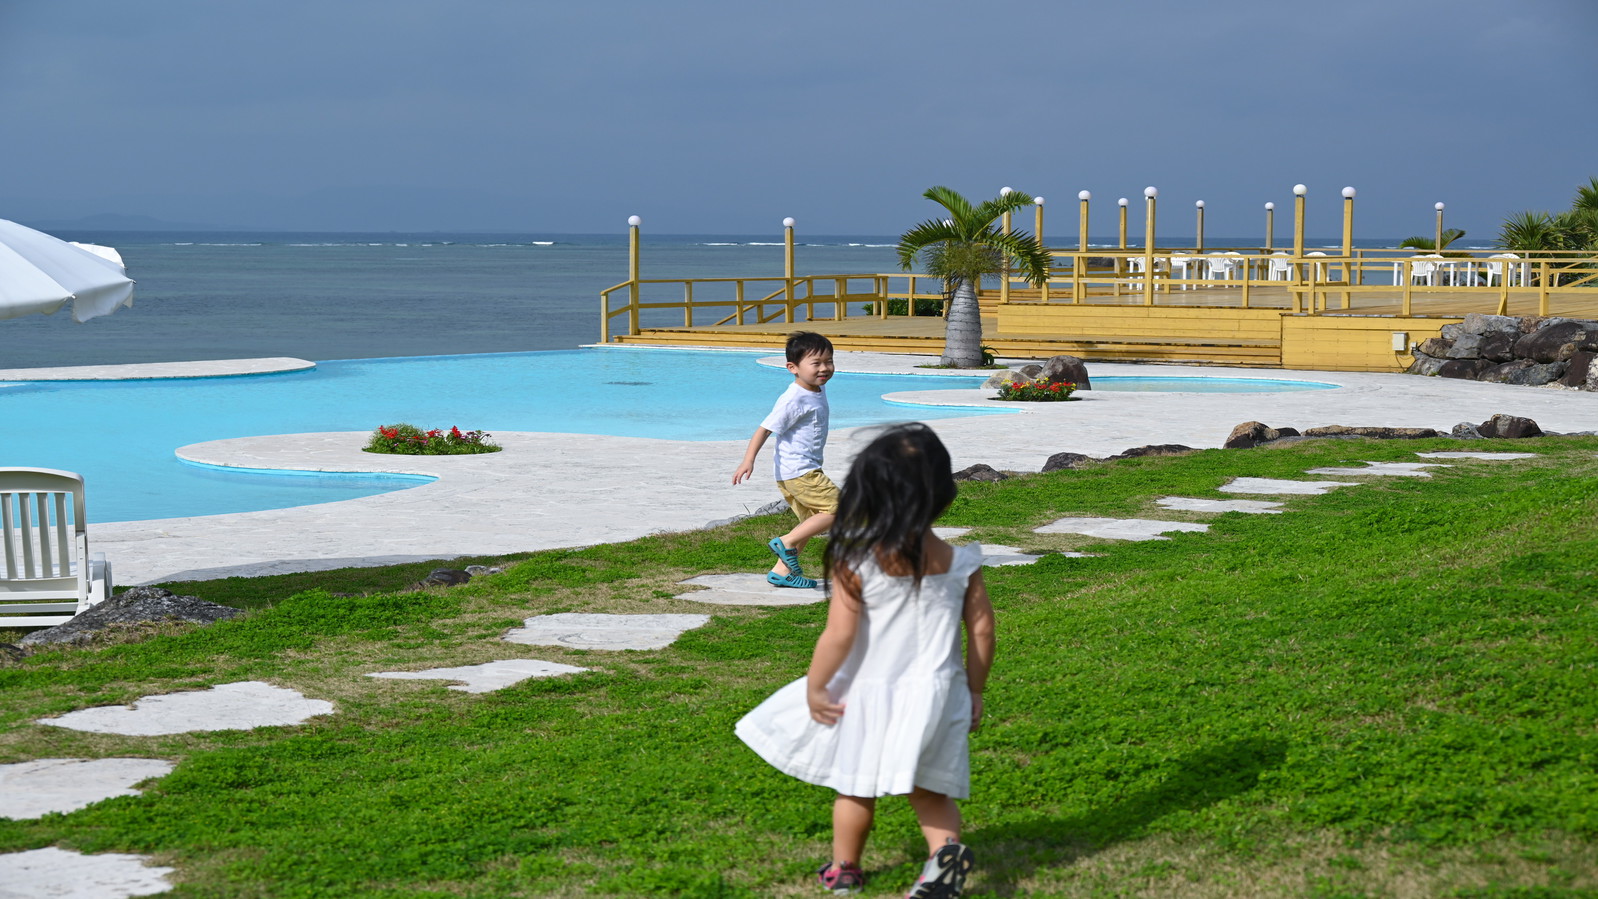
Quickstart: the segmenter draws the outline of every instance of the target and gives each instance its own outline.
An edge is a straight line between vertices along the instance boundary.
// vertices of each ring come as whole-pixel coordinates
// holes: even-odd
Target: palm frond
[[[1013,232],[1007,235],[998,232],[990,236],[987,243],[1001,251],[1012,260],[1014,269],[1031,283],[1040,286],[1047,280],[1052,263],[1052,258],[1032,234],[1024,232]]]
[[[963,235],[950,220],[928,220],[913,227],[901,236],[897,248],[897,253],[901,269],[907,271],[913,266],[916,256],[923,250],[931,246],[946,242],[964,240]]]
[[[988,225],[999,219],[1005,213],[1032,206],[1034,202],[1034,198],[1026,193],[1012,190],[1011,192],[987,201],[978,206],[974,212],[974,218],[984,226]]]
[[[948,211],[951,219],[958,224],[971,220],[974,216],[974,210],[970,201],[957,191],[944,186],[935,186],[924,192],[923,197],[938,203]]]
[[[1575,198],[1572,203],[1572,210],[1589,210],[1598,212],[1598,176],[1591,176],[1587,185],[1578,186]]]

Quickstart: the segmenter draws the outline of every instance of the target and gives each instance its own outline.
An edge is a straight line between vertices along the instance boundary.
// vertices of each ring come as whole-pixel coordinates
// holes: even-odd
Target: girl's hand
[[[835,725],[844,712],[844,705],[833,702],[830,696],[824,688],[810,687],[807,691],[807,699],[812,719],[818,723],[829,726]]]
[[[983,696],[979,693],[974,693],[971,695],[972,709],[971,716],[970,731],[974,732],[978,730],[983,712]]]

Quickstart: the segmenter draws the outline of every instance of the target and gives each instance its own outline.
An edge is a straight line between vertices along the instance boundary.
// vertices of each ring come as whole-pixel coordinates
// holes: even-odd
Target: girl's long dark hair
[[[876,437],[854,460],[842,491],[824,560],[828,576],[841,564],[854,572],[873,551],[906,562],[918,586],[926,570],[923,540],[926,529],[947,509],[957,495],[949,453],[934,432],[924,424],[912,423],[893,426]]]

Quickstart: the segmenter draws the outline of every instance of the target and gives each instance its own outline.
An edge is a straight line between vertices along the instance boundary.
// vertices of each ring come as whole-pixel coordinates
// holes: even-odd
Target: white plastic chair
[[[1439,254],[1427,254],[1415,257],[1410,266],[1411,283],[1424,283],[1428,286],[1436,286],[1438,276],[1443,264],[1440,260],[1444,258]]]
[[[1292,264],[1289,260],[1290,254],[1284,251],[1276,251],[1271,253],[1268,261],[1267,280],[1279,280],[1284,281],[1291,280],[1292,274]]]
[[[1141,282],[1143,277],[1145,257],[1132,256],[1127,258],[1129,276],[1133,282]],[[1165,262],[1161,257],[1154,257],[1153,266],[1156,272],[1166,269]]]
[[[1487,286],[1493,286],[1495,277],[1502,283],[1507,274],[1511,286],[1517,283],[1516,270],[1519,269],[1518,276],[1518,283],[1524,285],[1526,278],[1526,263],[1519,264],[1507,263],[1501,260],[1518,260],[1522,257],[1512,253],[1504,253],[1490,256],[1488,261],[1484,263]]]
[[[1323,263],[1318,262],[1314,264],[1314,281],[1324,283],[1326,279],[1327,266]],[[1305,254],[1306,257],[1324,257],[1329,255],[1322,251],[1312,251]]]
[[[1173,256],[1169,257],[1171,277],[1175,279],[1189,279],[1202,261],[1202,257],[1192,256]],[[1195,285],[1189,284],[1181,284],[1181,289],[1186,290],[1193,289]]]
[[[3,544],[3,566],[0,570],[0,627],[40,627],[60,624],[111,596],[112,589],[111,569],[103,554],[89,556],[83,479],[77,474],[52,469],[0,467],[0,540]]]
[[[1208,280],[1231,280],[1233,274],[1242,262],[1243,257],[1238,254],[1221,251],[1213,251],[1205,260]]]

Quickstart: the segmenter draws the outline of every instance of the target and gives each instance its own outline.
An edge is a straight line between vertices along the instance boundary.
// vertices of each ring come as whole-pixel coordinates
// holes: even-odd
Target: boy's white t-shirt
[[[775,436],[775,476],[777,480],[789,480],[822,468],[824,448],[829,427],[829,407],[823,391],[811,391],[794,382],[777,400],[771,412],[760,425]]]

